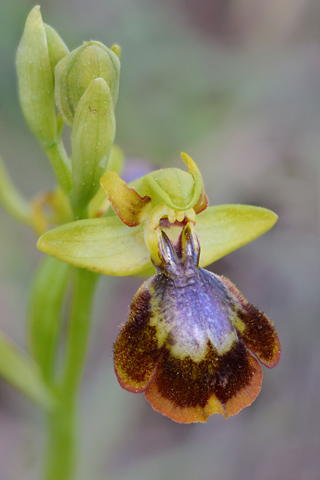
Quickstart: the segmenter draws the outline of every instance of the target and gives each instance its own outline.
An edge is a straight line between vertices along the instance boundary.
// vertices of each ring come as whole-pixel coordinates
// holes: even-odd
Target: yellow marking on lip
[[[204,360],[209,350],[208,346],[208,342],[209,338],[207,338],[204,344],[200,346],[198,344],[192,351],[190,348],[190,344],[184,345],[177,343],[171,345],[167,343],[166,346],[170,352],[173,357],[180,360],[183,360],[188,357],[195,363],[199,363]],[[217,354],[217,357],[219,357],[230,351],[234,345],[237,341],[237,337],[235,332],[231,332],[233,333],[226,338],[221,346],[215,346],[215,350]]]

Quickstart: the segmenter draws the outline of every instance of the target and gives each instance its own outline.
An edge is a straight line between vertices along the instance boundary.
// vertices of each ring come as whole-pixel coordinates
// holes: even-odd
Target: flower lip
[[[206,420],[213,412],[231,416],[252,403],[260,391],[262,371],[257,359],[271,368],[277,363],[280,353],[280,345],[272,323],[263,313],[247,302],[230,281],[198,267],[199,247],[193,224],[189,222],[183,229],[177,244],[173,245],[167,235],[159,228],[158,263],[154,262],[158,273],[145,282],[134,297],[130,310],[129,320],[120,333],[114,348],[115,368],[121,387],[136,393],[144,391],[147,399],[155,409],[177,421],[187,423]],[[259,336],[261,324],[263,327],[263,335]]]

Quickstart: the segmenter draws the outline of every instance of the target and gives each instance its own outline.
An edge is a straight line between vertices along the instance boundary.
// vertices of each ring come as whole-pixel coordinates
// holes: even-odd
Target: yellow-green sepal
[[[160,203],[164,203],[168,207],[176,211],[182,211],[192,208],[197,202],[200,196],[202,189],[202,180],[200,175],[194,172],[191,176],[188,172],[175,168],[169,168],[165,169],[160,169],[145,176],[141,185],[141,195],[149,195],[152,199],[152,203],[154,206]]]
[[[151,266],[150,254],[144,239],[144,224],[133,227],[127,227],[117,216],[104,218],[84,220],[70,223],[47,232],[38,240],[38,248],[45,253],[72,265],[108,275],[123,276],[143,272]],[[260,236],[272,227],[277,220],[277,216],[269,210],[258,207],[242,205],[222,205],[210,208],[197,216],[196,231],[201,246],[200,261],[200,266],[204,267]]]
[[[45,253],[74,266],[94,271],[103,274],[118,276],[132,275],[145,269],[151,265],[150,254],[145,244],[142,225],[130,228],[123,224],[117,216],[104,218],[84,220],[70,223],[46,232],[38,241],[38,248]]]
[[[72,145],[72,202],[75,210],[84,208],[98,191],[100,184],[100,178],[105,171],[115,135],[115,118],[112,99],[109,86],[103,78],[95,78],[90,84],[82,96],[77,107],[74,118],[71,137]]]
[[[203,181],[199,170],[197,166],[190,156],[181,151],[181,157],[189,169],[188,173],[178,168],[170,168],[157,170],[146,175],[142,179],[138,179],[132,184],[136,188],[139,194],[143,196],[148,195],[152,201],[152,207],[160,203],[164,203],[169,208],[176,211],[184,211],[195,207],[199,201],[204,202],[200,198],[203,193]]]
[[[276,223],[278,217],[275,213],[265,208],[245,205],[226,205],[211,206],[197,216],[196,230],[201,248],[200,259],[200,266],[204,267],[242,246],[250,242],[266,232]]]
[[[39,6],[35,6],[28,15],[25,26],[24,32],[19,45],[16,58],[16,64],[18,79],[19,93],[22,109],[27,123],[31,131],[43,145],[49,145],[55,142],[57,131],[57,126],[55,109],[54,88],[54,77],[49,54],[45,28],[42,19]]]

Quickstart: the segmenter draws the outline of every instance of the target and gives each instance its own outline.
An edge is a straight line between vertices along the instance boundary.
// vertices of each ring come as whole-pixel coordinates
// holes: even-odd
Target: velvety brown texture
[[[276,366],[280,359],[281,347],[279,339],[272,323],[266,315],[253,305],[248,303],[232,282],[224,277],[221,277],[223,281],[241,304],[243,311],[235,307],[237,316],[245,325],[245,329],[241,332],[237,329],[238,338],[255,354],[261,363],[270,368]]]
[[[144,390],[154,374],[155,367],[160,355],[160,352],[157,345],[156,328],[148,324],[151,314],[150,300],[151,296],[149,292],[144,289],[140,289],[134,298],[131,307],[131,314],[128,322],[123,328],[114,346],[114,359],[115,369],[119,381],[122,386],[128,390],[138,393]]]
[[[248,308],[247,314],[240,312],[238,314],[239,318],[247,325],[243,333],[238,333],[238,337],[242,340],[253,353],[257,356],[261,363],[270,368],[276,366],[280,359],[281,348],[279,340],[275,331],[269,319],[253,305]]]
[[[250,355],[242,343],[236,343],[229,352],[220,357],[216,353],[211,345],[208,345],[208,352],[204,360],[198,363],[193,362],[189,357],[183,360],[173,358],[168,350],[165,351],[158,366],[157,373],[154,379],[160,395],[168,399],[178,407],[194,407],[199,406],[203,408],[208,402],[209,398],[213,395],[224,405],[233,397],[249,384],[254,373],[252,366],[249,361]]]

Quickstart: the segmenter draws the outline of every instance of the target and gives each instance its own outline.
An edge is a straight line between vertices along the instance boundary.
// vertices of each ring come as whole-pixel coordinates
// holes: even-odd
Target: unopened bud
[[[75,113],[72,130],[72,174],[73,178],[72,201],[73,206],[77,210],[84,208],[99,189],[99,181],[105,170],[115,136],[115,120],[112,96],[107,82],[102,78],[95,78],[90,84],[82,96],[79,102]]]
[[[82,96],[92,81],[97,78],[103,78],[109,87],[112,99],[114,109],[118,97],[120,66],[120,62],[119,58],[120,52],[120,47],[115,46],[116,53],[101,43],[96,41],[84,42],[86,43],[74,50],[60,61],[56,68],[55,73],[56,88],[55,92],[57,105],[63,119],[68,125],[72,125],[78,104]]]
[[[36,6],[31,11],[27,19],[23,35],[18,48],[16,60],[20,100],[22,108],[27,124],[32,132],[44,146],[48,146],[55,141],[57,134],[57,125],[55,108],[54,87],[54,69],[56,64],[62,57],[68,53],[68,49],[53,28],[43,23],[40,11],[40,7]]]

